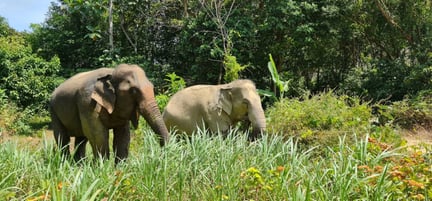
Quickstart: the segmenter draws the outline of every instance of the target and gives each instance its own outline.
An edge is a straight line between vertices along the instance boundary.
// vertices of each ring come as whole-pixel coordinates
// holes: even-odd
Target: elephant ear
[[[231,115],[232,109],[232,96],[231,87],[224,87],[219,90],[218,102],[217,106],[218,104],[219,116],[222,111],[223,111],[227,113],[229,115]]]
[[[94,89],[91,95],[91,98],[97,102],[97,104],[98,104],[107,110],[110,115],[113,112],[116,99],[115,90],[111,82],[111,75],[107,75],[105,76],[97,79],[97,81],[94,86]]]

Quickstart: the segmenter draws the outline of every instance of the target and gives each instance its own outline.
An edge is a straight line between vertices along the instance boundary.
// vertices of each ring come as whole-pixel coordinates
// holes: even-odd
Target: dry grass
[[[432,131],[428,129],[420,128],[416,128],[418,129],[410,130],[403,130],[405,131],[401,132],[402,138],[406,140],[407,144],[407,146],[414,146],[422,144],[432,144]]]

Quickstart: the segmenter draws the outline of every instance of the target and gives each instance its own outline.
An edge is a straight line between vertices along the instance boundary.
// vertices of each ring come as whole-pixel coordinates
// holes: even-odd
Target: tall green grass
[[[18,147],[14,142],[6,142],[0,145],[0,197],[10,200],[391,200],[403,198],[411,198],[411,194],[396,190],[397,183],[390,173],[397,164],[393,162],[399,157],[403,157],[398,150],[380,149],[366,138],[359,138],[351,145],[347,145],[344,138],[340,138],[339,144],[336,148],[324,147],[302,147],[292,138],[285,139],[272,135],[267,135],[255,142],[248,142],[244,135],[232,133],[225,138],[219,137],[210,137],[206,134],[196,135],[186,139],[173,139],[166,147],[160,148],[153,134],[145,130],[143,135],[135,137],[131,155],[126,162],[114,167],[114,160],[91,160],[92,156],[80,164],[62,160],[52,141],[45,141],[44,145],[35,150],[24,147]],[[423,196],[428,196],[427,188],[429,184],[425,182],[423,188]],[[421,165],[431,165],[430,160]],[[373,169],[373,171],[365,171],[365,167]],[[415,195],[421,192],[421,185]],[[314,154],[318,151],[325,154]],[[380,171],[375,167],[381,167]]]

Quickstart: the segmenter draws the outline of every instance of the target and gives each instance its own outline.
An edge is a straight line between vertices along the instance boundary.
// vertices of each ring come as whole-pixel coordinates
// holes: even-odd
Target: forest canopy
[[[135,63],[143,67],[159,92],[166,91],[166,75],[173,73],[185,79],[187,85],[206,83],[213,84],[224,83],[237,78],[247,78],[253,80],[259,89],[279,93],[273,81],[267,65],[271,54],[277,73],[286,84],[284,96],[293,97],[330,90],[361,97],[367,100],[378,101],[383,99],[396,101],[432,89],[432,1],[398,0],[387,1],[377,0],[370,1],[350,0],[305,1],[289,0],[270,1],[266,0],[237,1],[203,0],[194,1],[182,0],[169,0],[165,1],[143,0],[122,1],[114,0],[61,0],[52,2],[45,22],[32,25],[32,32],[19,33],[10,28],[3,17],[0,21],[0,85],[6,95],[25,106],[30,101],[13,95],[27,81],[49,76],[55,82],[41,83],[28,85],[41,87],[32,96],[43,100],[60,80],[78,72],[105,66],[113,66],[119,63]],[[21,80],[14,79],[10,73],[24,70],[28,77]]]

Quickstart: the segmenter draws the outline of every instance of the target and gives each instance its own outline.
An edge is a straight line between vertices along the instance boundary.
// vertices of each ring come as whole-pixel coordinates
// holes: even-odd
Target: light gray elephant
[[[199,129],[207,128],[214,133],[219,131],[223,133],[227,132],[229,128],[235,126],[238,122],[243,121],[250,123],[254,129],[249,136],[249,140],[254,140],[265,130],[266,126],[265,117],[260,98],[257,93],[256,88],[253,82],[249,80],[237,80],[230,83],[221,85],[197,85],[186,88],[174,94],[168,103],[162,115],[166,125],[170,129],[175,129],[181,132],[185,132],[188,136]]]
[[[50,100],[50,110],[55,140],[65,156],[70,156],[69,149],[70,137],[75,137],[75,152],[74,159],[78,161],[85,156],[85,147],[87,140],[91,144],[95,158],[100,156],[104,158],[109,158],[109,129],[113,129],[114,136],[113,141],[113,148],[116,155],[115,160],[116,164],[120,161],[128,157],[130,138],[130,121],[134,127],[137,127],[140,114],[144,117],[150,126],[160,137],[160,143],[162,147],[167,142],[169,137],[169,133],[164,123],[154,97],[153,85],[147,78],[142,68],[136,65],[121,64],[114,69],[108,68],[102,68],[87,72],[80,73],[67,80],[55,89]]]

